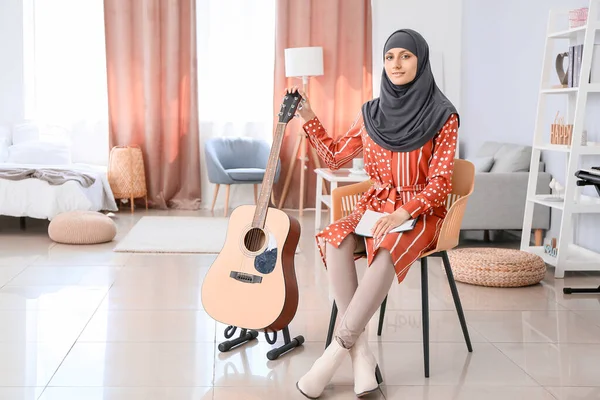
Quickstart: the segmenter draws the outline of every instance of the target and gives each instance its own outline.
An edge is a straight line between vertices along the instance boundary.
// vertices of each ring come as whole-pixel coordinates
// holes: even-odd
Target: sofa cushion
[[[504,143],[497,142],[493,141],[485,141],[477,151],[476,156],[477,157],[492,157],[503,147]]]
[[[234,180],[239,181],[262,181],[265,173],[265,169],[255,168],[234,168],[232,169],[225,169],[226,173]]]
[[[487,157],[476,157],[469,161],[471,161],[474,165],[476,173],[477,172],[489,172],[491,169],[494,163],[494,159],[491,155]]]
[[[490,172],[525,172],[529,171],[532,149],[530,146],[526,146],[513,144],[505,144],[497,152],[494,157],[495,160]]]

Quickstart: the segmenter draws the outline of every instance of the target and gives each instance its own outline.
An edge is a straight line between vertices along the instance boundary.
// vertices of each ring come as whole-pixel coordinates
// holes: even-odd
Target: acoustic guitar
[[[202,304],[207,313],[214,319],[224,324],[251,330],[278,331],[286,327],[296,314],[298,303],[298,291],[294,263],[294,256],[301,232],[299,222],[281,210],[268,206],[281,146],[287,124],[293,117],[301,97],[296,91],[284,96],[280,111],[272,146],[257,205],[243,205],[234,209],[229,219],[225,243],[217,257],[209,269],[202,286]]]

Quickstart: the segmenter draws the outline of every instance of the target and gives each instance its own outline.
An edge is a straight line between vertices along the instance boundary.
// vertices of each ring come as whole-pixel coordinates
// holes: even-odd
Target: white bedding
[[[85,172],[95,177],[95,183],[86,189],[75,181],[69,181],[61,185],[50,185],[48,182],[33,178],[15,181],[11,180],[0,179],[0,215],[4,215],[18,217],[23,216],[50,220],[59,213],[76,210],[105,211],[117,211],[118,208],[107,180],[106,167],[83,164],[55,165],[0,163],[0,169],[7,168],[51,168],[72,170]]]

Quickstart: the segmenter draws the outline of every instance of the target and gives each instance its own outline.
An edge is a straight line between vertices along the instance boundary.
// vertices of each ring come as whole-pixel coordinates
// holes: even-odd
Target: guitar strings
[[[259,227],[255,227],[250,231],[249,242],[249,246],[253,251],[257,251],[260,247],[263,235],[263,232],[261,232]],[[273,175],[272,161],[270,158],[268,165],[271,165],[271,167],[267,168],[266,175],[267,180],[272,179]],[[276,145],[279,146],[279,142],[281,142],[282,136],[281,132],[276,137]],[[265,196],[261,189],[261,194],[258,200],[261,200]],[[270,157],[274,156],[272,153]],[[282,127],[278,127],[279,130]],[[259,205],[262,202],[259,201]]]
[[[263,235],[263,233],[259,227],[253,227],[249,234],[249,238],[247,246],[253,251],[257,251],[261,242]],[[276,141],[275,145],[280,147],[283,137],[283,132],[277,132],[277,130],[281,130],[282,126],[278,126],[276,133]],[[273,171],[272,165],[271,168],[267,168],[266,175],[267,180],[272,179]],[[272,164],[271,158],[274,154],[271,154],[270,159],[268,165]],[[262,199],[264,194],[261,189],[261,194],[259,199]],[[284,108],[282,104],[282,109]],[[264,217],[266,220],[266,215]],[[259,200],[259,204],[261,203]]]

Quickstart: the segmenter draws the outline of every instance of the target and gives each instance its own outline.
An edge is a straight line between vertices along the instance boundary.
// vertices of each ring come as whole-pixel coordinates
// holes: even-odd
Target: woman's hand
[[[381,239],[392,229],[403,224],[411,218],[410,214],[405,210],[400,208],[392,213],[380,218],[374,225],[372,229],[373,238],[377,240]]]
[[[286,94],[291,93],[298,91],[302,98],[301,102],[298,106],[296,115],[300,116],[304,121],[308,121],[312,119],[316,116],[312,109],[305,93],[299,90],[297,86],[293,86],[292,88],[286,88]]]

